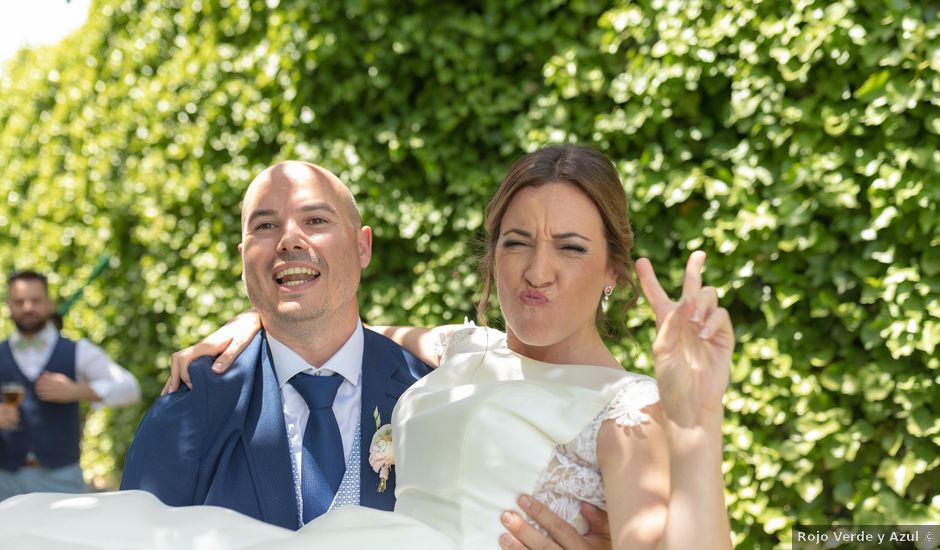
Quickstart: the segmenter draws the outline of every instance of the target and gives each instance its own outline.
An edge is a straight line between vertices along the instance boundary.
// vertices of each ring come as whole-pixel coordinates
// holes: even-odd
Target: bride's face
[[[566,357],[595,342],[597,338],[595,316],[604,287],[615,283],[616,277],[608,262],[608,247],[601,215],[589,197],[574,185],[566,183],[550,183],[535,187],[522,188],[511,200],[500,223],[495,255],[496,286],[501,310],[506,323],[510,346],[515,351],[540,360],[552,362],[552,357]]]

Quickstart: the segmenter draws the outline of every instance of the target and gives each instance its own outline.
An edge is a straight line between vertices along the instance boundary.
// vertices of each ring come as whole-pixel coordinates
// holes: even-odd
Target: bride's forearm
[[[721,420],[720,416],[705,421],[703,426],[690,428],[671,425],[667,428],[670,468],[670,494],[666,527],[658,549],[691,548],[714,549],[731,549],[730,528],[726,507],[722,467],[722,447]]]

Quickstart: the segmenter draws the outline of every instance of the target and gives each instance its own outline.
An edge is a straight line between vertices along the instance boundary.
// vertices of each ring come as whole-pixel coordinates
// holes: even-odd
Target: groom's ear
[[[244,247],[241,241],[237,246],[238,253],[242,259],[242,270],[240,278],[244,283],[245,278],[244,257]]]
[[[372,252],[372,230],[370,226],[362,226],[357,231],[357,241],[361,268],[364,269],[368,266],[371,260]]]

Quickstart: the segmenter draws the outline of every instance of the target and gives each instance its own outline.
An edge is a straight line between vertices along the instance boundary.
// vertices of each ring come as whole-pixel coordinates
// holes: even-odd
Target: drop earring
[[[604,288],[603,295],[601,302],[601,308],[602,312],[606,314],[609,308],[610,301],[610,297],[613,290],[613,286],[609,285]]]

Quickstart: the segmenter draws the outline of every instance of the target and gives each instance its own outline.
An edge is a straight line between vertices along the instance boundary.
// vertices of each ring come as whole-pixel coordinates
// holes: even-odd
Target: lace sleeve
[[[460,344],[465,341],[478,327],[472,322],[465,317],[463,327],[456,330],[446,331],[439,331],[436,336],[435,347],[435,353],[439,360],[441,366],[447,358],[460,348]]]
[[[606,499],[597,457],[597,436],[603,421],[613,418],[620,426],[635,426],[650,420],[649,416],[642,412],[643,408],[660,400],[655,380],[650,377],[636,374],[628,374],[616,390],[608,404],[572,441],[558,446],[536,485],[533,496],[562,518],[576,527],[581,534],[587,533],[587,523],[580,514],[580,502],[587,502],[606,510]],[[548,534],[539,526],[531,521],[531,525],[543,533]]]
[[[602,420],[614,419],[619,426],[635,426],[649,421],[650,418],[642,409],[659,401],[659,395],[655,380],[649,377],[638,375],[630,380],[617,393],[601,416]]]

